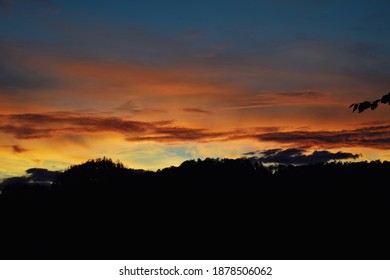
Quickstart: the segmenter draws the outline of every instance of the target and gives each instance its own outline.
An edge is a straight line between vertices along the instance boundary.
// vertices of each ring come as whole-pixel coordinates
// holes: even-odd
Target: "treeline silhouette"
[[[266,167],[260,162],[248,159],[212,159],[184,161],[180,166],[166,168],[155,172],[132,169],[105,157],[73,166],[58,175],[52,184],[15,183],[6,185],[0,197],[0,211],[3,223],[1,257],[8,259],[188,259],[196,258],[205,259],[245,258],[270,259],[378,258],[378,247],[386,259],[390,256],[387,225],[390,202],[389,180],[390,162],[384,161],[310,164],[301,166],[285,165]]]

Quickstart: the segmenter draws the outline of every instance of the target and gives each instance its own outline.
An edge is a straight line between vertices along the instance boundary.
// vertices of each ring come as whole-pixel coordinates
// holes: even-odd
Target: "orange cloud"
[[[60,112],[58,113],[34,114],[22,114],[0,115],[0,120],[1,118],[4,124],[0,126],[0,130],[4,133],[13,134],[16,138],[21,139],[47,138],[52,136],[56,133],[83,132],[87,132],[91,133],[103,131],[117,132],[126,134],[139,133],[143,133],[155,130],[158,125],[165,125],[170,122],[145,122],[124,120],[116,117],[103,117],[99,116],[73,113]]]
[[[58,112],[56,113],[34,114],[20,114],[0,115],[0,119],[3,123],[0,127],[0,131],[4,133],[13,135],[16,139],[31,139],[50,138],[57,135],[73,133],[87,133],[91,134],[103,132],[111,132],[118,133],[126,137],[127,141],[138,141],[151,140],[164,142],[183,141],[198,141],[215,140],[223,136],[227,136],[226,132],[211,132],[206,129],[191,128],[172,126],[171,121],[148,122],[129,120],[117,117],[101,116],[90,114],[84,114],[65,112]]]
[[[93,59],[72,59],[54,55],[40,53],[29,50],[11,49],[6,52],[13,57],[20,57],[20,72],[14,80],[18,81],[25,75],[28,79],[23,87],[6,91],[0,92],[0,100],[4,101],[4,113],[63,111],[77,111],[110,113],[121,118],[136,115],[139,121],[150,122],[157,121],[163,118],[176,121],[178,126],[229,130],[248,127],[269,125],[298,127],[307,126],[323,129],[341,128],[340,118],[347,125],[355,123],[358,117],[352,115],[345,107],[359,98],[369,87],[360,84],[347,83],[351,88],[347,91],[345,86],[339,87],[344,77],[313,73],[307,86],[301,82],[309,79],[305,73],[294,72],[289,69],[279,69],[238,60],[227,66],[208,64],[187,64],[157,65],[126,62],[104,61]],[[383,118],[384,112],[379,110],[373,114],[364,117],[368,120]],[[16,132],[17,128],[9,127]],[[294,81],[302,81],[296,85]],[[27,87],[32,84],[35,88]]]
[[[292,146],[316,147],[327,148],[325,149],[344,147],[367,147],[386,150],[390,148],[390,125],[384,125],[380,126],[372,126],[359,128],[351,130],[333,131],[297,131],[273,132],[254,135],[254,137],[260,141],[270,141],[280,143],[288,144]]]
[[[150,141],[171,143],[176,142],[192,142],[227,141],[241,139],[256,139],[261,142],[268,141],[297,146],[329,148],[344,147],[368,147],[380,149],[390,149],[390,125],[366,126],[354,129],[337,131],[329,131],[287,130],[282,131],[277,127],[270,127],[244,128],[232,130],[218,130],[214,129],[174,126],[172,121],[163,121],[149,122],[130,120],[124,118],[65,112],[36,114],[20,114],[0,115],[1,124],[0,129],[2,133],[10,134],[19,139],[35,139],[46,138],[73,133],[82,133],[93,134],[103,132],[117,133],[123,136],[126,141]]]

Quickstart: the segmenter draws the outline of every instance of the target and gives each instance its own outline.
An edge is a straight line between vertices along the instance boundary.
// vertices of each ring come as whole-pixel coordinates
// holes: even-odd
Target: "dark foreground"
[[[127,169],[108,160],[100,160],[73,167],[58,177],[52,187],[20,183],[8,186],[0,197],[1,229],[1,243],[0,258],[5,259],[390,259],[390,238],[388,227],[390,200],[389,180],[390,166],[389,162],[319,164],[300,167],[282,167],[274,174],[263,167],[244,160],[215,160],[185,162],[180,168],[171,168],[158,172],[141,172]]]

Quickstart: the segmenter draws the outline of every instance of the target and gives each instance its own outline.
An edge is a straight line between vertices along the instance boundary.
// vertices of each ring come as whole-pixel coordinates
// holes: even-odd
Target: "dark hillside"
[[[281,166],[272,170],[246,159],[211,159],[186,161],[182,165],[153,172],[129,169],[120,163],[104,158],[73,166],[59,175],[51,186],[22,183],[6,185],[0,198],[3,227],[1,258],[22,259],[194,259],[227,259],[293,259],[297,258],[310,259],[355,259],[390,258],[387,224],[390,204],[390,194],[387,182],[390,171],[390,162],[329,163],[298,166]]]

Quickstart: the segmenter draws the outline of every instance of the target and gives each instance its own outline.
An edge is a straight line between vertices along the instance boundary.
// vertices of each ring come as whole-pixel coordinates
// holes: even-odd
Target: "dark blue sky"
[[[84,54],[88,48],[92,53],[102,51],[104,56],[105,51],[117,52],[125,57],[129,57],[128,50],[136,50],[136,46],[151,49],[158,48],[157,42],[161,41],[162,45],[172,43],[183,44],[196,50],[216,45],[229,46],[229,51],[237,55],[254,55],[258,52],[275,52],[274,48],[293,47],[297,44],[312,42],[327,44],[336,48],[358,48],[356,52],[371,48],[386,49],[390,47],[388,31],[390,20],[386,13],[390,8],[390,3],[386,1],[225,1],[61,1],[40,0],[19,1],[2,0],[1,4],[0,31],[2,41],[18,44],[39,44],[43,47],[63,51],[70,50]]]

